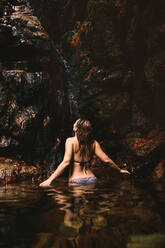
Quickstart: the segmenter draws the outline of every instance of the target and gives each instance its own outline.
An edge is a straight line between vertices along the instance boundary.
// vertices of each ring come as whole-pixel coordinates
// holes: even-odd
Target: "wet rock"
[[[7,158],[3,157],[0,157],[0,183],[2,184],[13,183],[22,180],[30,179],[35,180],[39,179],[43,174],[44,172],[41,167],[37,167],[32,165],[26,165],[25,162]]]
[[[16,180],[16,178],[18,174],[18,167],[16,166],[11,165],[4,163],[2,164],[0,164],[0,177],[1,183],[5,183],[3,184],[8,183],[15,182]]]
[[[18,153],[21,147],[22,139],[23,135],[25,143],[29,138],[29,134],[37,124],[39,124],[38,118],[41,113],[42,106],[39,105],[36,100],[40,101],[39,100],[42,94],[43,78],[43,74],[40,72],[32,73],[19,70],[3,70],[0,85],[1,83],[1,88],[2,94],[1,96],[2,104],[0,104],[1,112],[0,118],[1,128],[1,139],[0,146],[3,153],[8,149],[11,150],[15,147],[15,152],[18,148]]]
[[[141,157],[147,156],[148,155],[158,148],[161,145],[159,144],[165,143],[165,134],[164,132],[160,133],[156,130],[152,130],[144,139],[144,137],[140,137],[134,136],[136,137],[130,137],[130,135],[126,136],[128,137],[125,141],[125,143],[129,146],[129,150],[135,155]]]
[[[65,137],[65,130],[64,126],[69,126],[65,119],[69,120],[69,106],[67,109],[66,77],[65,70],[56,57],[56,53],[55,44],[41,24],[37,16],[35,16],[33,10],[30,5],[28,0],[17,0],[15,1],[10,0],[6,1],[1,1],[0,6],[0,96],[0,152],[1,156],[11,156],[18,159],[29,160],[43,160],[47,155],[56,142],[57,136]],[[62,112],[64,117],[60,118]],[[54,131],[54,126],[57,129]]]
[[[152,177],[154,181],[159,181],[161,179],[165,178],[165,160],[163,160],[159,162],[155,167],[152,173]]]
[[[165,235],[162,233],[155,233],[157,234],[152,233],[154,234],[140,235],[132,235],[130,238],[130,242],[129,242],[127,247],[130,248],[136,247],[140,248],[144,247],[149,248],[156,248],[158,247],[163,248],[165,244]]]
[[[35,236],[35,240],[34,247],[37,248],[37,247],[44,248],[46,246],[48,246],[53,243],[54,239],[54,237],[52,233],[47,233],[43,232],[45,233],[37,233],[36,238]]]
[[[153,172],[153,177],[157,177],[157,170],[155,171],[154,169],[157,164],[159,164],[159,161],[164,160],[164,155],[163,151],[165,146],[165,135],[164,131],[156,130],[158,129],[152,129],[147,135],[143,136],[142,134],[137,132],[128,134],[126,139],[124,141],[124,146],[127,147],[127,151],[128,155],[125,158],[126,163],[129,165],[133,175],[143,177],[147,177],[151,179],[152,177],[152,170]],[[162,172],[161,175],[163,176]]]

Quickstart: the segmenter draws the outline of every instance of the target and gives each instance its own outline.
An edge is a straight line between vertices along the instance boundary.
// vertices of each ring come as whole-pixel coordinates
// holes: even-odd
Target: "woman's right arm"
[[[105,154],[100,145],[96,140],[95,142],[95,152],[96,156],[100,158],[103,162],[108,164],[112,167],[117,170],[121,173],[125,173],[130,174],[130,172],[128,172],[128,171],[124,169],[120,169],[109,157]]]
[[[57,178],[70,163],[70,161],[72,157],[72,143],[71,139],[73,138],[69,138],[66,140],[65,147],[65,152],[63,160],[59,165],[52,175],[46,180],[39,185],[43,187],[48,186],[49,186],[53,180]]]

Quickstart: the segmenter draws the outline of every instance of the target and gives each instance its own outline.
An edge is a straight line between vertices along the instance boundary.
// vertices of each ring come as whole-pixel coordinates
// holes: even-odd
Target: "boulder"
[[[0,157],[0,184],[6,184],[11,183],[18,182],[21,180],[31,179],[32,180],[39,180],[42,176],[44,172],[44,171],[41,167],[37,167],[33,165],[26,165],[24,161],[20,161],[13,159],[2,157]]]

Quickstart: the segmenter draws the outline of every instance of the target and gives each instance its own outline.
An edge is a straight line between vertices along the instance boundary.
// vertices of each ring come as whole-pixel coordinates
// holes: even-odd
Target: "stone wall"
[[[162,152],[165,140],[164,129],[165,117],[164,119],[165,92],[164,81],[165,77],[164,68],[164,52],[165,10],[165,2],[162,0],[155,1],[105,0],[76,1],[72,0],[52,0],[44,1],[30,0],[31,3],[42,24],[55,42],[57,48],[69,64],[71,79],[75,88],[79,105],[79,109],[81,116],[90,119],[93,123],[95,127],[97,139],[104,142],[106,150],[121,164],[127,163],[129,166],[150,168],[156,165],[164,156]]]
[[[57,142],[58,137],[64,138],[66,126],[66,117],[69,122],[69,110],[67,102],[68,100],[66,90],[66,74],[63,65],[60,64],[56,56],[55,43],[49,36],[42,26],[39,20],[34,14],[28,0],[17,0],[15,1],[9,0],[7,1],[1,1],[0,6],[0,156],[11,156],[18,159],[42,161],[48,156]],[[61,116],[62,112],[64,117]]]

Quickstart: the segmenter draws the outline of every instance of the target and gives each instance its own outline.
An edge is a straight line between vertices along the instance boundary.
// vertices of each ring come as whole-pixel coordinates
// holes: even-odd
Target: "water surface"
[[[28,182],[0,187],[0,247],[27,248],[77,248],[81,247],[96,248],[125,248],[165,248],[165,215],[164,211],[165,195],[164,185],[160,183],[155,184],[138,182],[131,179],[122,178],[113,180],[106,178],[99,181],[96,185],[86,186],[77,186],[79,187],[68,186],[66,179],[61,178],[56,181],[55,186],[45,189],[39,188],[37,184],[32,184]]]

